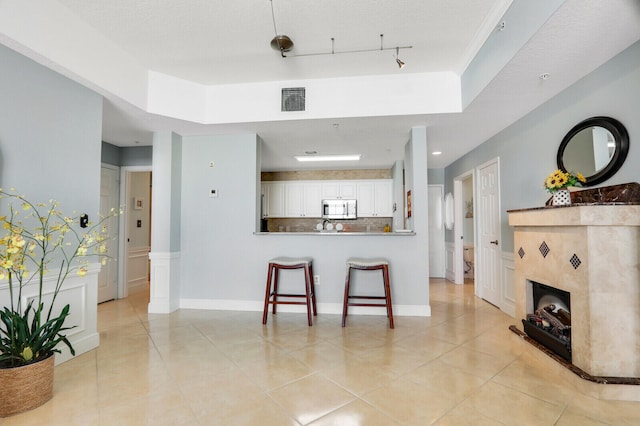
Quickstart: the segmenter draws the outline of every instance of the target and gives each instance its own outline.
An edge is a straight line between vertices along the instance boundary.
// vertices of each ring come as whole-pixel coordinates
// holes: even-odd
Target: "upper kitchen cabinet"
[[[393,213],[392,180],[386,180],[364,181],[357,183],[357,213],[358,217],[392,217]]]
[[[351,181],[328,181],[322,183],[322,199],[356,199],[356,183]]]
[[[285,217],[285,184],[282,182],[266,182],[261,184],[263,199],[263,218],[270,218]]]
[[[296,217],[317,218],[321,218],[321,184],[313,182],[287,182],[285,185],[285,217]]]

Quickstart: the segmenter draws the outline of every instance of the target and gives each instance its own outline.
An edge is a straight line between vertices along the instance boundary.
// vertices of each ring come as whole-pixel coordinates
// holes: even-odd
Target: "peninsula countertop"
[[[293,236],[386,236],[415,236],[416,234],[414,231],[406,230],[405,231],[383,232],[353,232],[331,231],[307,231],[297,232],[293,231],[285,232],[287,231],[279,232],[254,232],[254,235],[271,235],[276,236],[280,235]]]

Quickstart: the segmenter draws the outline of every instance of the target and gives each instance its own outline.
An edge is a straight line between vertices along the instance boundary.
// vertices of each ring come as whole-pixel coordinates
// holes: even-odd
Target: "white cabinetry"
[[[384,180],[362,181],[357,183],[357,213],[358,217],[393,217],[392,196],[392,180]]]
[[[285,202],[284,217],[302,217],[317,218],[321,217],[321,184],[312,182],[286,182],[284,196]]]
[[[263,216],[266,218],[271,218],[284,217],[285,209],[285,186],[284,182],[266,182],[262,183],[263,207]]]
[[[356,183],[352,181],[327,181],[322,183],[322,199],[356,199]]]
[[[322,214],[322,199],[357,199],[357,217],[393,217],[392,179],[379,179],[379,180],[345,181],[290,181],[268,182],[262,183],[263,205],[263,214],[265,218],[320,218]]]

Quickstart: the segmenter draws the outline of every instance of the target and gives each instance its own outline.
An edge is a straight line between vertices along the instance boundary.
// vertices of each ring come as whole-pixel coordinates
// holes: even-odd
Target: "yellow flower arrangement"
[[[551,173],[545,180],[543,185],[545,189],[551,193],[553,193],[561,189],[565,189],[572,186],[576,186],[580,187],[584,183],[586,182],[586,178],[580,173],[566,172],[558,169]]]
[[[66,344],[73,356],[75,352],[64,331],[74,327],[64,327],[64,323],[70,312],[70,305],[66,304],[60,313],[54,311],[54,305],[58,294],[66,278],[73,273],[83,277],[88,272],[89,256],[99,257],[103,265],[107,259],[106,242],[110,238],[106,225],[106,220],[121,213],[114,209],[96,224],[88,223],[86,227],[81,226],[79,217],[64,216],[58,209],[58,203],[54,200],[44,203],[33,203],[21,195],[0,189],[0,197],[7,214],[0,216],[0,228],[5,232],[0,237],[0,285],[7,286],[9,291],[9,300],[1,300],[6,304],[0,308],[0,369],[25,365],[43,359],[61,350],[55,346],[61,343]],[[44,277],[50,269],[54,287],[51,299],[47,299],[43,293]],[[37,296],[29,301],[22,291],[29,285],[34,285],[37,290]],[[12,202],[21,203],[21,210],[13,207]]]

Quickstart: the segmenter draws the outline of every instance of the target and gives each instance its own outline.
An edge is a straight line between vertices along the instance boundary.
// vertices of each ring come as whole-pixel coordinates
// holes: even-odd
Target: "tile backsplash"
[[[316,225],[324,220],[320,218],[272,218],[268,220],[268,232],[312,232],[316,231]],[[331,220],[334,226],[340,222],[343,226],[343,232],[383,232],[386,225],[392,226],[392,218],[360,218],[353,220]]]

